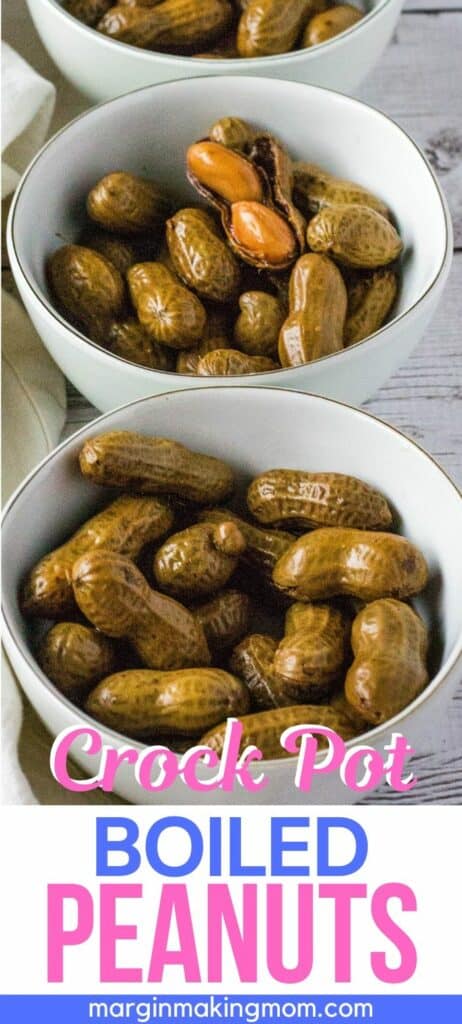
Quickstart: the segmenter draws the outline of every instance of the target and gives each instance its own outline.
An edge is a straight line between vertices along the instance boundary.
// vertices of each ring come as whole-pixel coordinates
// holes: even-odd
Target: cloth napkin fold
[[[15,294],[2,289],[2,432],[3,452],[2,469],[3,499],[7,499],[28,472],[57,444],[65,420],[66,406],[64,377],[47,353]],[[55,87],[41,77],[4,42],[2,48],[2,87],[3,91],[2,144],[2,199],[14,190],[23,171],[46,138],[55,104]],[[22,703],[15,678],[6,657],[2,651],[2,802],[24,804],[37,802],[18,761],[18,742],[22,721]],[[5,274],[6,285],[10,278]]]

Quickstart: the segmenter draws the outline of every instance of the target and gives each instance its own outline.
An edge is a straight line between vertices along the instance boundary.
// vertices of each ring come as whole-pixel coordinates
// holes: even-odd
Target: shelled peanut
[[[187,147],[185,174],[207,208],[175,204],[175,197],[154,180],[126,171],[109,172],[91,188],[84,202],[87,220],[78,243],[65,244],[50,255],[47,266],[48,282],[60,313],[94,342],[120,358],[158,372],[227,377],[259,374],[297,366],[341,351],[379,330],[391,314],[399,289],[399,262],[403,245],[386,203],[363,186],[341,178],[311,162],[294,162],[279,140],[236,117],[226,116],[212,124],[207,135]],[[144,6],[143,10],[151,15],[165,3]],[[134,11],[134,7],[123,5],[121,11]]]
[[[356,24],[364,15],[361,9],[346,3],[335,5],[329,0],[251,0],[141,0],[65,0],[64,7],[68,12],[88,26],[114,39],[141,48],[204,58],[256,58],[276,55],[323,43]]]
[[[428,683],[426,625],[408,601],[428,584],[429,572],[424,556],[409,539],[392,532],[394,517],[386,497],[370,484],[345,474],[287,469],[267,470],[252,480],[245,494],[236,494],[234,471],[217,457],[189,450],[175,441],[122,430],[90,437],[81,449],[76,463],[88,486],[126,492],[85,523],[62,546],[43,556],[25,580],[20,599],[24,616],[46,620],[49,628],[38,644],[38,664],[64,696],[81,706],[101,724],[144,742],[159,738],[174,745],[201,740],[220,753],[228,716],[243,719],[243,743],[256,743],[266,758],[285,756],[278,738],[293,724],[327,724],[347,740],[401,712]],[[248,505],[245,513],[217,504],[232,498]],[[254,601],[259,590],[266,595],[263,601]]]

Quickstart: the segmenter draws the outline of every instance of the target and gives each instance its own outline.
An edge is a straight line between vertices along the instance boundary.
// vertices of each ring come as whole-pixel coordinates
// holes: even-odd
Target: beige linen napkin
[[[65,420],[65,389],[64,378],[47,353],[15,295],[2,289],[2,468],[3,500],[7,499],[24,477],[57,443]],[[2,199],[16,187],[22,172],[45,138],[54,108],[55,96],[54,86],[40,77],[6,44],[2,44],[2,90],[3,94],[2,135]],[[20,804],[37,802],[19,764],[17,749],[22,720],[22,702],[13,673],[2,651],[2,798],[4,802]],[[6,273],[5,288],[10,283]]]

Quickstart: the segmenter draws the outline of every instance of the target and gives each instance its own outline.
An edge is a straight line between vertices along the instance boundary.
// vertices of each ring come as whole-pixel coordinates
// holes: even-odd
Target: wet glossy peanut
[[[164,345],[160,345],[153,341],[149,334],[136,319],[132,317],[122,321],[114,321],[110,326],[107,337],[107,344],[111,352],[122,358],[149,368],[165,371],[169,371],[173,369],[170,350]]]
[[[230,203],[242,200],[250,200],[261,201],[263,197],[263,191],[262,182],[257,170],[252,163],[239,153],[217,142],[205,140],[191,145],[187,152],[187,167],[188,175],[199,183]]]
[[[131,297],[139,319],[142,325],[155,342],[177,349],[188,348],[200,340],[206,321],[206,312],[199,298],[187,288],[161,263],[149,262],[137,264],[130,268],[127,277]]]
[[[231,671],[245,682],[249,690],[253,705],[260,710],[265,710],[292,705],[294,702],[286,691],[285,685],[276,675],[274,671],[274,658],[277,648],[277,642],[273,637],[263,634],[250,634],[234,649],[230,662]]]
[[[305,30],[302,45],[308,47],[315,46],[325,42],[343,32],[355,24],[364,17],[363,12],[349,4],[342,4],[330,8],[317,14],[311,18]]]
[[[281,214],[259,202],[244,201],[234,203],[231,208],[231,221],[230,228],[233,238],[242,250],[245,258],[245,254],[273,268],[284,267],[295,258],[297,250],[295,237],[287,221]]]
[[[111,235],[100,229],[96,227],[84,232],[81,242],[81,244],[99,253],[112,263],[123,277],[132,265],[137,262],[137,255],[135,245],[122,237]]]
[[[213,124],[209,132],[210,139],[231,149],[245,152],[249,150],[253,142],[255,135],[255,130],[246,122],[239,118],[230,116],[221,118]]]
[[[283,367],[300,365],[342,349],[344,328],[347,309],[347,294],[345,285],[339,270],[329,258],[311,253],[303,256],[298,260],[292,272],[289,289],[289,314],[281,326],[278,344],[279,358]]]
[[[276,355],[277,349],[279,332],[284,320],[284,313],[280,302],[275,296],[259,291],[251,291],[241,294],[239,301],[240,313],[234,326],[234,339],[238,348],[249,355],[268,356]]]
[[[234,477],[231,468],[217,458],[192,451],[174,440],[146,436],[128,431],[114,431],[96,436],[85,443],[80,454],[80,468],[84,476],[101,485],[129,488],[142,493],[175,495],[200,504],[205,504],[222,500],[231,493],[234,483]]]
[[[241,743],[241,752],[249,745],[253,745],[262,751],[265,760],[284,758],[290,756],[280,745],[280,738],[285,729],[299,725],[322,725],[335,731],[346,741],[354,737],[355,731],[348,718],[329,705],[298,705],[263,711],[240,717],[243,727]],[[226,721],[201,737],[200,744],[209,746],[219,754],[222,754],[226,725]],[[318,737],[319,748],[325,747],[322,738]]]
[[[123,234],[136,235],[146,232],[160,232],[171,209],[171,201],[164,190],[152,181],[127,172],[112,172],[101,179],[91,190],[87,199],[87,211],[92,220],[101,225],[105,230]]]
[[[398,280],[397,275],[394,271],[387,269],[381,269],[357,282],[349,291],[349,304],[344,333],[344,345],[349,346],[368,337],[380,328],[386,320],[395,302],[398,289]]]
[[[22,609],[25,615],[53,619],[58,619],[75,612],[75,604],[72,587],[72,567],[77,558],[90,550],[103,548],[136,559],[144,545],[161,537],[171,530],[174,517],[166,502],[161,499],[123,495],[89,520],[63,545],[41,559],[26,578],[22,598]]]
[[[161,588],[171,594],[188,600],[209,595],[224,587],[237,567],[240,556],[245,549],[246,542],[237,525],[231,521],[218,524],[202,523],[192,526],[170,537],[157,551],[154,561],[154,573],[156,581]]]
[[[81,700],[104,677],[115,671],[117,663],[116,649],[111,641],[93,628],[74,622],[63,622],[55,625],[48,631],[40,644],[37,657],[42,670],[64,695],[73,700]]]
[[[360,205],[368,207],[388,218],[389,214],[388,208],[383,201],[361,185],[347,180],[338,178],[317,165],[301,161],[293,164],[294,185],[294,200],[303,213],[309,217],[319,212],[322,207],[336,205]]]
[[[230,348],[230,342],[226,336],[221,335],[219,336],[205,337],[195,348],[184,351],[178,353],[176,364],[176,369],[177,373],[193,374],[197,376],[199,363],[202,356],[219,349]]]
[[[286,635],[277,648],[274,658],[274,673],[286,685],[293,701],[316,702],[325,699],[333,684],[341,678],[346,659],[351,621],[337,609],[325,604],[294,604],[286,615]]]
[[[375,489],[357,478],[337,473],[311,473],[299,470],[281,470],[268,470],[253,480],[247,492],[247,504],[252,515],[260,522],[267,525],[288,524],[302,528],[326,526],[348,526],[366,529],[379,529],[389,526],[392,521],[392,513],[385,498]]]
[[[150,668],[165,670],[208,665],[211,660],[204,634],[198,622],[188,610],[175,600],[150,588],[144,576],[130,559],[104,550],[93,550],[76,561],[73,566],[72,579],[75,599],[81,611],[93,625],[107,636],[129,640],[143,664]]]
[[[164,0],[151,9],[128,5],[113,6],[98,23],[98,30],[124,43],[150,49],[188,48],[193,49],[212,43],[224,33],[231,22],[233,13],[231,5],[227,0],[201,0],[200,6],[193,0]]]
[[[352,632],[352,645],[355,658],[348,672],[345,683],[345,695],[354,710],[375,726],[387,721],[410,704],[428,682],[426,663],[428,641],[427,630],[422,620],[408,605],[396,600],[387,599],[375,601],[365,607],[355,619]]]
[[[199,667],[172,671],[131,670],[115,674],[103,680],[90,695],[86,704],[86,711],[107,727],[134,737],[159,736],[200,736],[203,731],[225,717],[243,714],[248,708],[249,702],[246,687],[229,673],[216,668]]]
[[[347,701],[343,687],[329,696],[329,703],[331,707],[349,720],[354,730],[356,735],[360,735],[370,729],[370,724],[363,716],[356,712],[352,705]]]
[[[251,356],[230,347],[229,349],[217,349],[200,358],[197,367],[198,376],[227,376],[260,373],[278,369],[278,364],[270,358],[263,356]]]
[[[295,538],[290,532],[267,529],[248,522],[244,519],[227,509],[214,508],[202,510],[199,514],[199,520],[217,524],[231,519],[237,524],[246,541],[246,548],[242,555],[242,560],[248,565],[251,570],[256,570],[266,576],[271,576],[275,564]]]
[[[218,655],[238,643],[248,632],[251,608],[249,597],[240,591],[233,589],[228,589],[218,594],[208,602],[194,609],[193,613],[198,619],[203,629],[206,639],[211,650]]]
[[[245,58],[271,55],[288,52],[292,49],[310,13],[319,7],[311,0],[287,0],[283,3],[278,0],[251,0],[246,6],[239,22],[237,40],[239,55]]]
[[[66,0],[63,4],[64,9],[70,14],[83,23],[91,27],[96,26],[98,22],[106,12],[112,5],[113,0]]]
[[[425,587],[428,577],[428,569],[423,555],[407,538],[388,533],[336,527],[318,529],[301,537],[291,545],[278,562],[273,573],[273,578],[275,585],[295,599],[303,601],[320,600],[344,594],[371,601],[384,597],[406,598],[420,592]]]
[[[125,297],[125,289],[123,280],[117,268],[103,256],[89,248],[78,245],[65,245],[54,252],[48,261],[47,270],[50,287],[64,314],[70,317],[90,333],[102,331],[109,321],[122,315]]]
[[[237,259],[231,251],[215,221],[207,211],[191,208],[184,208],[174,215],[167,223],[167,241],[171,258],[176,271],[185,283],[202,297],[213,302],[229,302],[238,295],[240,280],[240,269]]]
[[[325,207],[308,223],[307,234],[308,245],[313,251],[331,254],[337,260],[346,266],[367,268],[376,268],[393,262],[401,253],[403,244],[394,226],[377,211],[365,206],[349,205]]]

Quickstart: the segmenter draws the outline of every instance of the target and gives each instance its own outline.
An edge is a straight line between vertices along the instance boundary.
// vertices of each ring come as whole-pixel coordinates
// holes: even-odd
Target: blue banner
[[[193,996],[157,995],[144,998],[137,996],[0,996],[0,1018],[7,1024],[78,1024],[92,1024],[103,1021],[121,1021],[127,1024],[164,1024],[171,1021],[193,1024],[197,1022],[238,1021],[244,1024],[264,1024],[277,1021],[372,1021],[376,1024],[406,1024],[415,1019],[421,1024],[459,1024],[462,1019],[462,996],[402,995],[357,996],[306,995],[205,995]]]

